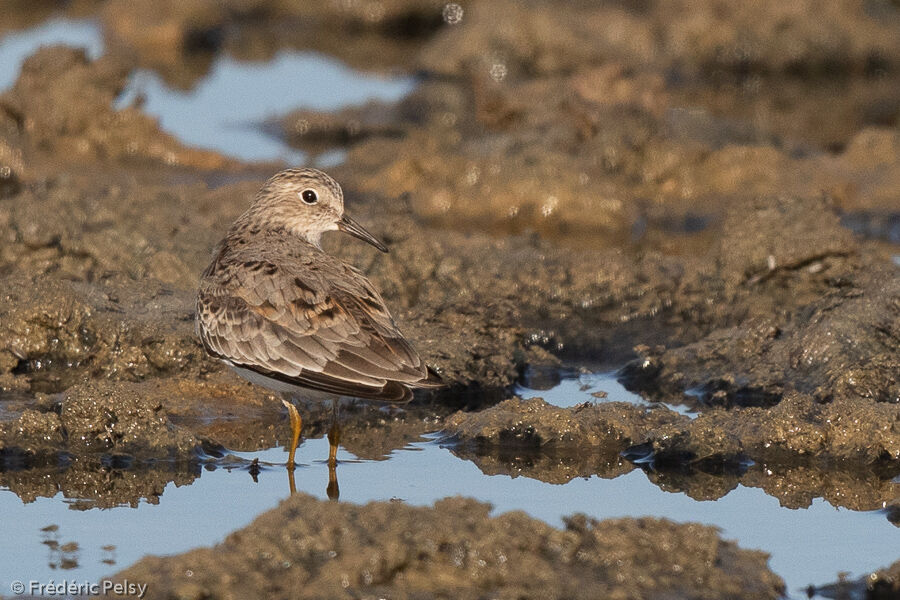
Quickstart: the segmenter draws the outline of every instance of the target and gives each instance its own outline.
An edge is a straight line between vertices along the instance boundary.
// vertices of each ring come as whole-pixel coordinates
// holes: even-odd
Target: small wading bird
[[[385,245],[344,213],[342,188],[328,175],[315,169],[287,169],[267,180],[248,210],[239,217],[216,248],[212,262],[203,273],[197,300],[196,330],[206,351],[251,381],[291,396],[310,389],[329,394],[336,408],[340,396],[396,403],[408,402],[412,397],[412,388],[440,387],[442,381],[422,360],[400,333],[381,296],[362,272],[321,250],[321,234],[333,230],[345,231],[387,253]],[[291,475],[303,420],[290,399],[281,399],[290,414],[292,437],[287,465]],[[333,480],[339,433],[336,419],[329,433],[329,464]]]

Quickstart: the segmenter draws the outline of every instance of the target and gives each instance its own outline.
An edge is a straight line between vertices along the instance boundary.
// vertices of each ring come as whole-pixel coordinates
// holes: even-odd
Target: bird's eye
[[[318,195],[314,190],[310,189],[306,189],[301,192],[300,196],[303,202],[310,204],[316,204],[318,201]]]

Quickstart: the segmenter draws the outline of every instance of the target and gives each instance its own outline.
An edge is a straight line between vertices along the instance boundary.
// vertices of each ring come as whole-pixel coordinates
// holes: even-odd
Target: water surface
[[[551,484],[521,476],[485,475],[472,462],[458,458],[441,443],[439,433],[392,453],[387,460],[361,460],[341,448],[337,470],[341,501],[353,503],[397,499],[416,505],[429,505],[446,496],[463,495],[493,504],[495,514],[519,509],[554,526],[561,526],[563,517],[579,512],[598,519],[652,516],[683,522],[699,522],[720,527],[723,538],[735,540],[745,549],[761,549],[771,554],[770,567],[785,579],[791,598],[804,598],[806,585],[830,583],[841,570],[858,577],[884,565],[900,545],[900,529],[890,523],[880,511],[860,512],[834,507],[817,497],[808,509],[787,509],[761,489],[740,486],[716,501],[696,501],[683,492],[671,493],[658,488],[639,468],[612,480],[598,477],[577,478],[564,484]],[[220,542],[229,533],[244,526],[289,495],[289,483],[284,466],[288,453],[281,447],[256,452],[234,453],[235,466],[201,470],[199,478],[189,485],[168,484],[157,505],[142,501],[138,507],[76,510],[72,500],[59,495],[25,504],[13,493],[0,487],[0,507],[6,535],[0,537],[0,556],[9,557],[0,571],[0,589],[7,589],[12,579],[60,579],[59,556],[47,548],[45,526],[58,526],[53,535],[59,544],[78,542],[77,567],[65,570],[65,577],[93,581],[121,570],[146,554],[166,555]],[[322,438],[304,441],[298,450],[297,490],[326,500],[328,442]],[[598,388],[608,387],[609,399],[622,400],[627,392],[606,384],[574,390],[571,381],[563,380],[557,387],[543,392],[545,398],[564,397],[573,403],[608,401],[591,395]],[[254,482],[247,464],[257,458],[263,467]],[[112,553],[103,546],[114,546],[115,565],[103,563]],[[608,380],[608,374],[594,380]]]
[[[245,161],[268,161],[281,160],[298,166],[306,161],[306,155],[264,131],[263,122],[295,109],[332,110],[373,100],[395,102],[411,91],[416,83],[412,77],[391,77],[359,72],[330,57],[312,52],[281,51],[269,62],[241,62],[227,56],[220,56],[215,59],[209,73],[188,91],[169,88],[157,73],[142,69],[135,71],[117,102],[118,107],[127,106],[140,97],[143,112],[158,118],[162,129],[177,136],[186,144],[216,151]],[[29,30],[10,34],[0,39],[0,91],[13,84],[25,59],[41,46],[59,44],[84,47],[91,58],[102,56],[104,45],[100,29],[95,21],[56,19]],[[343,159],[342,153],[331,153],[317,158],[317,165],[329,166]]]

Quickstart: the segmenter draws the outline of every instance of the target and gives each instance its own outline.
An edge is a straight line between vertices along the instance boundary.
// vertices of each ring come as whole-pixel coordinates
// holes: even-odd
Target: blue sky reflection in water
[[[650,407],[656,404],[645,399],[639,395],[628,390],[618,380],[615,372],[602,372],[600,373],[585,373],[561,376],[559,383],[550,389],[546,390],[531,389],[520,385],[516,389],[516,394],[523,398],[541,398],[550,404],[565,408],[572,407],[585,402],[623,402],[639,406]],[[678,413],[693,419],[698,415],[687,406],[679,404],[659,403]],[[595,393],[606,395],[595,396]]]
[[[495,513],[518,509],[558,527],[565,516],[579,511],[596,518],[655,516],[682,522],[693,521],[721,527],[724,538],[737,540],[742,548],[759,548],[771,553],[770,567],[785,579],[792,597],[801,598],[800,589],[809,583],[826,584],[844,569],[857,576],[879,566],[900,547],[900,531],[879,512],[857,512],[836,508],[817,498],[808,509],[780,508],[778,500],[757,489],[740,486],[717,501],[695,501],[683,493],[668,493],[651,483],[643,472],[637,469],[615,479],[579,478],[562,485],[545,483],[524,477],[486,476],[471,462],[457,458],[435,441],[426,441],[395,452],[386,461],[361,461],[341,449],[338,475],[342,501],[358,503],[397,498],[416,505],[428,505],[441,498],[454,495],[470,496],[494,505]],[[190,485],[168,484],[157,505],[143,503],[137,508],[72,510],[61,496],[25,504],[10,491],[0,491],[0,512],[3,516],[5,533],[0,540],[0,556],[10,557],[0,572],[0,589],[7,589],[12,579],[66,577],[93,580],[120,570],[147,554],[170,554],[221,541],[229,533],[245,525],[289,495],[287,476],[282,466],[265,467],[254,484],[246,468],[207,470]],[[327,443],[326,439],[306,440],[298,450],[297,490],[325,499]],[[48,548],[42,544],[41,527],[57,524],[59,544],[74,540],[80,545],[79,568],[63,572],[48,567]],[[244,458],[258,457],[261,462],[285,462],[287,453],[280,447],[260,452],[238,454]],[[104,545],[115,545],[116,566],[101,564]]]
[[[262,131],[261,123],[267,119],[283,115],[294,109],[333,110],[371,100],[396,101],[410,92],[416,83],[412,77],[391,77],[359,72],[330,57],[310,52],[281,51],[269,62],[241,62],[226,56],[217,57],[208,74],[189,91],[171,89],[153,71],[141,70],[135,71],[117,103],[119,107],[127,106],[140,96],[143,100],[142,111],[158,118],[162,129],[175,135],[186,144],[218,151],[242,160],[255,161],[283,160],[293,164],[302,164],[307,156]],[[94,21],[52,20],[30,30],[8,34],[0,39],[0,90],[10,87],[14,82],[25,59],[42,45],[63,44],[86,48],[89,57],[97,59],[103,52],[103,40],[98,26]],[[341,153],[321,157],[321,163],[338,162]]]
[[[120,106],[127,105],[140,93],[145,99],[141,110],[159,118],[162,129],[177,135],[186,144],[215,150],[247,161],[284,160],[294,164],[302,164],[305,155],[262,131],[261,122],[282,115],[294,109],[332,110],[373,100],[396,101],[410,92],[415,84],[412,78],[390,78],[358,72],[327,56],[306,52],[280,52],[268,63],[241,62],[227,57],[217,58],[211,71],[193,90],[185,92],[168,88],[156,73],[145,71],[136,72],[119,102]]]

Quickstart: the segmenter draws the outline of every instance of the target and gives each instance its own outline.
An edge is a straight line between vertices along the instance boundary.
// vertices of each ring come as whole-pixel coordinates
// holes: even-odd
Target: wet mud
[[[872,572],[868,576],[854,580],[841,579],[833,583],[821,586],[811,586],[808,591],[810,595],[816,593],[825,597],[836,598],[861,598],[875,600],[887,600],[898,597],[900,593],[900,562],[896,562],[888,567]]]
[[[879,510],[896,500],[894,479],[900,472],[895,448],[882,444],[880,433],[893,427],[884,423],[889,414],[871,422],[860,422],[852,406],[827,406],[820,408],[808,397],[797,396],[784,399],[777,408],[767,411],[757,408],[711,409],[692,419],[662,406],[647,408],[619,402],[585,403],[569,409],[550,405],[538,398],[528,400],[511,399],[476,413],[457,413],[443,422],[456,455],[473,461],[484,473],[527,477],[551,483],[565,483],[579,477],[613,478],[637,468],[645,468],[651,482],[667,491],[682,491],[699,501],[721,498],[740,485],[762,489],[788,507],[806,508],[814,498],[823,498],[833,505],[854,510]],[[780,439],[771,432],[782,432]]]
[[[0,28],[14,31],[59,15],[99,18],[107,52],[94,62],[75,48],[44,48],[28,59],[15,85],[0,97],[0,482],[27,501],[59,491],[98,507],[158,498],[167,481],[190,482],[203,464],[218,465],[224,450],[256,450],[286,443],[286,418],[275,395],[239,380],[206,356],[193,334],[193,291],[214,244],[276,165],[251,165],[182,144],[135,105],[117,109],[113,103],[136,67],[152,69],[177,88],[192,88],[220,55],[264,61],[283,49],[315,50],[364,69],[417,75],[417,89],[395,105],[372,103],[331,113],[298,110],[259,126],[311,154],[346,150],[347,161],[329,171],[344,185],[348,210],[390,246],[385,257],[331,235],[324,245],[365,271],[393,309],[401,328],[450,385],[399,410],[361,404],[343,407],[346,449],[373,460],[442,428],[454,452],[488,473],[507,473],[560,484],[580,476],[612,477],[643,467],[654,484],[701,499],[719,498],[739,484],[763,489],[786,505],[801,507],[820,497],[852,510],[874,510],[896,502],[893,480],[900,471],[900,280],[892,257],[900,253],[892,227],[900,211],[900,30],[896,2],[755,3],[751,6],[642,2],[541,8],[512,2],[439,3],[426,0],[308,6],[251,2],[12,3]],[[530,596],[540,589],[558,589],[562,598],[598,590],[613,597],[775,597],[781,588],[760,554],[737,549],[708,528],[642,520],[591,523],[575,517],[563,532],[513,514],[489,519],[485,506],[452,499],[427,510],[385,503],[358,508],[296,497],[215,549],[141,562],[126,574],[154,577],[153,593],[192,597],[241,595],[219,587],[218,573],[240,573],[244,587],[302,578],[310,594],[479,597],[486,589]],[[665,408],[600,403],[568,409],[512,398],[512,387],[526,372],[563,367],[621,368],[621,381],[648,400],[687,405],[700,413],[694,420]],[[301,405],[308,437],[323,436],[332,418],[328,406]],[[612,552],[636,571],[618,582],[597,556]],[[352,529],[300,530],[342,520]],[[335,544],[360,550],[327,557]],[[185,580],[187,564],[202,578]]]
[[[147,558],[116,576],[149,583],[150,598],[254,597],[262,588],[270,598],[371,597],[387,594],[395,598],[439,597],[468,598],[642,598],[673,594],[685,598],[778,598],[784,587],[779,577],[763,572],[766,559],[763,553],[738,549],[733,543],[721,541],[714,528],[697,525],[678,525],[664,520],[634,519],[596,521],[575,514],[561,531],[516,511],[491,518],[488,505],[461,498],[444,499],[431,508],[412,508],[401,502],[376,503],[360,506],[325,502],[297,494],[215,547],[193,551],[175,558]]]

